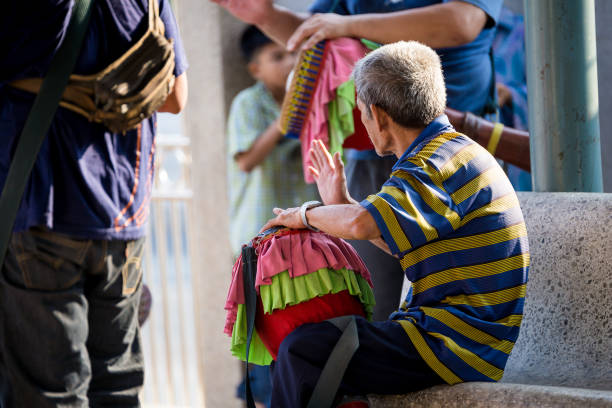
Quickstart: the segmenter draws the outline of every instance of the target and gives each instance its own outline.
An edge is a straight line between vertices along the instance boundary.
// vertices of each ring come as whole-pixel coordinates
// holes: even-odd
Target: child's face
[[[295,61],[294,54],[287,51],[282,47],[275,43],[270,43],[263,46],[249,65],[249,69],[251,73],[257,80],[262,81],[265,86],[269,89],[275,91],[281,90],[285,88],[286,81],[289,74],[294,65]]]

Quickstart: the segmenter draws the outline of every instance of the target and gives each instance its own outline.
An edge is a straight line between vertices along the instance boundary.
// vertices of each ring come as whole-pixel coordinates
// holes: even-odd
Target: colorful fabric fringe
[[[314,298],[345,291],[358,298],[362,305],[366,316],[370,317],[375,303],[372,289],[372,284],[369,272],[353,248],[343,240],[323,233],[306,230],[289,230],[285,229],[256,244],[258,259],[255,287],[262,305],[264,313],[272,313],[277,310],[306,302]],[[234,265],[231,284],[225,306],[226,316],[225,333],[232,337],[231,348],[232,354],[244,361],[246,354],[246,319],[242,269],[242,261],[240,257]],[[267,365],[272,361],[272,357],[257,334],[252,339],[249,357],[249,361],[256,364]]]
[[[308,153],[310,149],[312,141],[316,139],[321,140],[329,147],[330,139],[328,128],[328,104],[337,98],[337,89],[343,84],[349,80],[354,64],[368,52],[368,48],[358,40],[350,38],[338,38],[332,40],[328,40],[326,44],[326,54],[324,63],[318,79],[315,91],[310,102],[310,108],[306,122],[300,136],[302,144],[302,152],[305,180],[310,183],[315,182],[308,170],[311,163]],[[352,100],[356,99],[353,92]]]

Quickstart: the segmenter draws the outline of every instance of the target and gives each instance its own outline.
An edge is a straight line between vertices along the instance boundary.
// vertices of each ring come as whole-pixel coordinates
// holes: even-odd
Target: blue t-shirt
[[[114,134],[100,124],[91,123],[83,116],[59,107],[40,151],[25,192],[15,224],[15,231],[25,230],[33,226],[45,226],[55,231],[83,238],[100,239],[135,239],[143,236],[152,184],[156,115],[143,121],[138,127],[123,134]],[[38,1],[34,7],[28,2],[8,2],[0,21],[0,108],[0,188],[3,187],[13,151],[34,99],[34,95],[11,87],[6,84],[17,79],[32,77],[43,77],[65,34],[71,15],[72,0]],[[101,0],[95,2],[87,33],[74,72],[78,74],[92,74],[100,71],[120,56],[147,31],[148,0]],[[174,39],[175,59],[175,76],[182,74],[188,66],[178,30],[169,1],[159,0],[160,16],[165,25],[165,37]]]
[[[503,0],[462,0],[481,8],[488,16],[489,20],[486,26],[474,41],[461,46],[436,50],[441,59],[447,90],[447,106],[462,111],[469,111],[480,115],[489,99],[492,73],[489,51],[494,37],[495,25],[499,16]],[[392,12],[428,6],[447,2],[451,0],[340,0],[332,11],[335,0],[315,0],[311,6],[309,11],[318,13],[333,12],[344,15]]]

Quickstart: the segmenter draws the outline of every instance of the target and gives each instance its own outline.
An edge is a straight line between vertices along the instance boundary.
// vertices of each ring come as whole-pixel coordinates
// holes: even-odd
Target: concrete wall
[[[227,34],[234,32],[238,24],[231,20],[212,2],[200,0],[183,0],[177,2],[178,16],[190,66],[188,71],[189,89],[189,99],[185,114],[185,132],[192,142],[192,180],[194,195],[194,205],[190,218],[195,238],[192,243],[193,275],[197,286],[194,297],[201,317],[195,323],[203,353],[198,362],[203,373],[205,400],[206,408],[239,407],[240,401],[234,397],[236,386],[240,380],[240,364],[229,352],[230,340],[223,332],[225,313],[223,308],[231,276],[232,258],[229,247],[225,163],[225,124],[228,78],[235,78],[238,87],[245,83],[244,72],[239,64],[228,63],[228,54],[234,54],[229,48]]]
[[[608,326],[612,313],[612,299],[610,295],[612,284],[612,229],[612,194],[586,193],[518,193],[528,233],[531,259],[524,314],[519,338],[509,358],[502,382],[588,388],[612,391],[612,328]]]

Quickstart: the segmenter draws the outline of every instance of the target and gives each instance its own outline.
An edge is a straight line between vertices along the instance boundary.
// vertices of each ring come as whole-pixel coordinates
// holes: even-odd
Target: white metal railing
[[[192,212],[192,193],[190,187],[190,146],[189,139],[181,135],[181,118],[158,114],[158,134],[156,142],[156,171],[149,217],[145,261],[144,283],[148,285],[152,295],[152,306],[149,318],[142,328],[142,336],[145,359],[145,383],[142,399],[143,404],[147,407],[204,407],[202,365],[202,340],[198,314],[200,309],[194,291],[198,287],[197,276],[191,271],[191,252],[192,233],[189,222]]]

